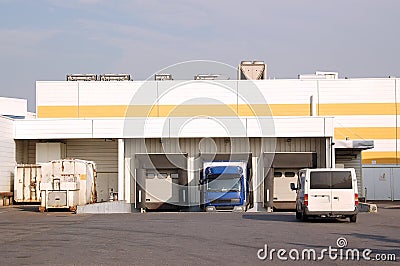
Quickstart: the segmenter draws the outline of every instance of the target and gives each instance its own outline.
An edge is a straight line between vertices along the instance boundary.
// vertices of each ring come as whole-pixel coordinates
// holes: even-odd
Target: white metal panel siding
[[[363,197],[365,193],[363,184],[362,173],[362,172],[361,151],[353,151],[352,156],[348,155],[342,153],[344,152],[336,151],[335,162],[337,164],[343,164],[345,168],[354,168],[356,172],[357,179],[358,185],[358,192],[361,198],[362,197]]]
[[[395,127],[396,125],[396,115],[353,115],[349,116],[335,116],[334,122],[335,126],[335,127],[339,128],[344,127],[342,128],[353,127]],[[373,124],[370,122],[374,120]]]
[[[11,98],[0,97],[0,115],[21,116],[26,116],[27,114],[27,100],[23,99],[19,99]]]
[[[166,83],[162,82],[158,83],[159,98],[158,100],[160,105],[170,105],[203,104],[237,104],[237,81],[226,81],[218,80],[216,81],[175,81]]]
[[[75,140],[71,139],[66,141],[67,158],[72,158],[93,161],[96,163],[97,171],[100,173],[118,173],[118,143],[116,140],[94,139],[79,139]]]
[[[213,119],[196,119],[188,126],[192,118],[188,117],[184,118],[154,118],[118,119],[51,119],[19,120],[15,121],[15,139],[69,139],[73,138],[77,139],[90,138],[156,138],[160,137],[183,138],[223,137],[310,137],[333,136],[333,131],[332,124],[333,118],[325,117],[276,117],[273,119],[264,117],[254,118],[242,118],[238,119],[228,118],[222,118],[214,121]]]
[[[134,98],[135,95],[140,88],[144,89],[143,84],[146,82],[142,81],[122,81],[114,82],[110,81],[106,82],[101,81],[99,82],[79,82],[79,105],[84,106],[97,106],[101,105],[105,106],[122,105],[129,105]],[[156,83],[152,82],[153,90],[150,91],[147,85],[147,83],[145,88],[148,95],[149,102],[135,102],[135,104],[153,104],[156,97]]]
[[[33,120],[16,120],[15,123],[16,130],[15,137],[17,139],[50,139],[73,138],[91,138],[93,134],[93,126],[91,120],[67,119],[35,119]]]
[[[246,136],[246,119],[234,118],[222,118],[212,119],[205,117],[199,117],[193,118],[194,117],[186,118],[176,118],[170,119],[169,126],[169,132],[164,129],[163,136],[168,134],[172,137],[178,137],[182,136],[187,137],[231,137],[239,137]]]
[[[78,106],[79,101],[78,98],[78,82],[67,81],[36,81],[36,96],[37,106]]]
[[[338,80],[318,80],[319,100],[319,104],[328,103],[393,103],[395,98],[395,83],[394,79],[342,79]]]
[[[13,139],[13,135],[14,129],[13,124],[13,120],[2,117],[0,117],[0,192],[11,192],[13,189],[13,176],[14,168],[16,163],[15,154],[15,143]]]
[[[251,81],[239,81],[239,94],[245,94],[246,92],[245,88],[250,83],[254,83],[257,87],[264,97],[268,104],[310,104],[310,95],[317,95],[317,81],[304,80],[290,79],[292,80],[286,79],[288,80],[273,80]],[[257,103],[261,103],[265,99],[260,99]]]

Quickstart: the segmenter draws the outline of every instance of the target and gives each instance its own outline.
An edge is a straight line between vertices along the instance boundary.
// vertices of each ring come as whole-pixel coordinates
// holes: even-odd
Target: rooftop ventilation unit
[[[68,82],[69,81],[96,81],[97,79],[97,75],[93,74],[70,74],[66,76]]]
[[[238,79],[241,80],[261,80],[265,79],[267,70],[267,65],[262,61],[242,61],[239,66],[238,69]]]
[[[194,75],[194,80],[215,80],[220,79],[223,77],[219,74],[199,74],[195,76]]]
[[[131,79],[131,75],[127,74],[104,74],[100,75],[100,80],[103,81],[130,81]]]
[[[155,78],[156,81],[173,80],[172,75],[170,74],[155,74],[154,78]]]
[[[314,74],[302,74],[298,75],[298,79],[338,79],[338,72],[330,72],[316,71],[316,73]]]

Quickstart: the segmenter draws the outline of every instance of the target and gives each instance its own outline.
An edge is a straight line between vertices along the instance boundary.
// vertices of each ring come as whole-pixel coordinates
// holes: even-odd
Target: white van
[[[357,180],[354,168],[322,168],[318,169],[303,169],[299,171],[297,184],[297,188],[294,182],[290,184],[292,190],[297,190],[296,207],[296,218],[304,221],[311,217],[349,217],[350,222],[356,222],[357,216],[358,195]]]

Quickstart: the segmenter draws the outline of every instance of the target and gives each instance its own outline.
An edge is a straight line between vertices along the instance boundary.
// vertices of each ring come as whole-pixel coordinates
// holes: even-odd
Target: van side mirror
[[[290,183],[290,187],[292,191],[297,190],[298,190],[298,189],[295,184],[296,183]]]

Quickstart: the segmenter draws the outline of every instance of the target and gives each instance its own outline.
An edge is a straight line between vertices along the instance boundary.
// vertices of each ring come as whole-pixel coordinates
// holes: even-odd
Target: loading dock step
[[[106,202],[90,204],[81,206],[77,206],[76,214],[96,214],[117,213],[131,213],[132,211],[132,204],[128,203],[124,201],[109,201],[111,202]]]

